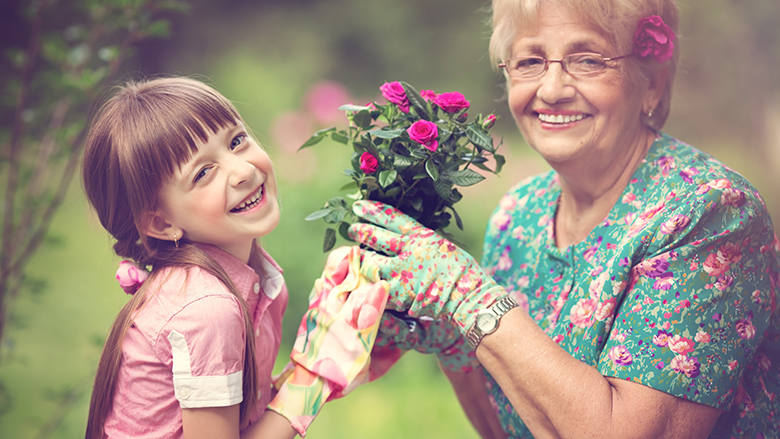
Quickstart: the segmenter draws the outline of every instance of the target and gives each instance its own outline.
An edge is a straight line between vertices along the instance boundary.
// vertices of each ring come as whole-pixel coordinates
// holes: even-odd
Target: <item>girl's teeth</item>
[[[231,211],[235,212],[242,211],[248,209],[252,207],[261,201],[263,196],[263,192],[262,187],[252,198],[242,203]]]
[[[545,114],[539,113],[538,117],[542,122],[551,123],[562,124],[575,122],[581,120],[585,117],[583,114],[572,115],[550,114]]]

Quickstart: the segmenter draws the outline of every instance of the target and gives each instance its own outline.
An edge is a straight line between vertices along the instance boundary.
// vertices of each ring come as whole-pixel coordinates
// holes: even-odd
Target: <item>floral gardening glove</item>
[[[361,200],[353,204],[354,213],[372,224],[361,223],[350,225],[349,234],[357,242],[390,256],[366,251],[364,259],[378,266],[381,278],[390,282],[390,292],[387,307],[394,310],[406,312],[408,316],[415,318],[450,319],[463,337],[472,326],[477,314],[508,293],[486,274],[472,257],[452,243],[391,206],[378,202]]]
[[[379,279],[376,266],[361,261],[361,252],[357,246],[337,248],[329,255],[322,276],[316,280],[310,298],[309,308],[302,319],[290,358],[292,362],[280,377],[279,391],[268,407],[287,418],[295,430],[302,436],[326,401],[345,395],[368,377],[370,357],[388,294],[388,283]]]
[[[442,368],[449,372],[459,372],[466,373],[471,372],[478,363],[474,354],[467,342],[451,321],[442,319],[434,320],[427,318],[415,319],[407,316],[401,312],[390,310],[386,310],[382,319],[372,355],[381,349],[390,349],[395,348],[399,350],[398,357],[405,351],[414,350],[426,354],[436,354]]]

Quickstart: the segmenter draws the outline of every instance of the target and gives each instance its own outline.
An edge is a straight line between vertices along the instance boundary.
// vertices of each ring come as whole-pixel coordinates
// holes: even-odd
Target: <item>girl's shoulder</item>
[[[225,324],[237,318],[242,319],[241,305],[238,300],[219,279],[207,271],[196,266],[168,267],[162,269],[148,280],[147,300],[134,317],[134,325],[154,344],[171,328],[182,322],[189,326],[201,324],[205,327],[211,324]]]

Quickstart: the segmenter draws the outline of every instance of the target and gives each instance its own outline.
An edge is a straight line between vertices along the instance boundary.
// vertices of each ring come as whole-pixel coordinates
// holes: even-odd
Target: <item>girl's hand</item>
[[[376,267],[361,262],[361,253],[358,247],[342,247],[331,252],[321,277],[316,280],[310,298],[309,308],[302,319],[291,355],[290,369],[269,407],[287,418],[291,424],[302,436],[325,402],[344,395],[368,379],[370,356],[388,295],[388,284],[379,279]]]
[[[359,243],[390,256],[366,251],[364,259],[378,266],[381,277],[390,283],[390,295],[387,308],[401,311],[414,318],[427,317],[434,319],[450,319],[463,336],[472,327],[477,313],[487,308],[496,301],[506,295],[505,290],[486,274],[472,257],[452,243],[391,206],[371,201],[358,201],[352,205],[354,213],[370,223],[353,224],[349,230],[349,235]]]

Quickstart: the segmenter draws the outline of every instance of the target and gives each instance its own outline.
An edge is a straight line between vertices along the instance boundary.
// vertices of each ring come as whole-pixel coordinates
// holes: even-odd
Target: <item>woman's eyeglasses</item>
[[[574,53],[557,60],[549,59],[539,56],[529,56],[514,58],[499,63],[498,67],[504,69],[511,78],[526,80],[536,79],[542,76],[548,70],[550,63],[560,63],[563,70],[573,77],[587,77],[594,76],[603,72],[608,68],[613,67],[612,62],[632,55],[630,54],[608,58],[596,53]]]

